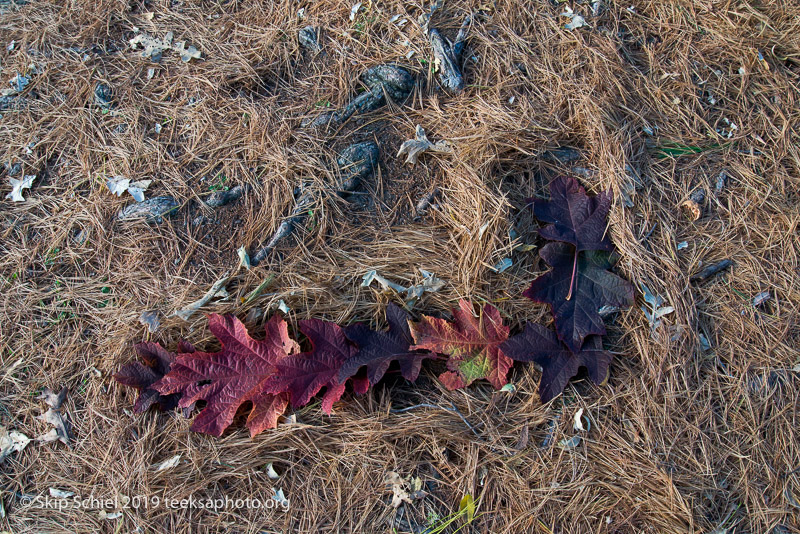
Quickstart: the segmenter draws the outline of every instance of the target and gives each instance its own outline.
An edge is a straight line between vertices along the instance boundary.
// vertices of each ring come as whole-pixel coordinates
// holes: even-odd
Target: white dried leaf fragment
[[[453,149],[448,142],[443,140],[436,143],[431,143],[428,138],[423,128],[419,125],[416,125],[415,139],[409,139],[402,144],[397,154],[397,157],[407,154],[406,163],[416,164],[419,156],[422,152],[429,151],[437,153],[452,153]]]
[[[10,185],[12,186],[12,191],[7,194],[5,198],[9,198],[14,202],[22,202],[26,200],[22,195],[22,191],[25,189],[30,189],[34,180],[37,175],[27,175],[21,179],[9,178]]]

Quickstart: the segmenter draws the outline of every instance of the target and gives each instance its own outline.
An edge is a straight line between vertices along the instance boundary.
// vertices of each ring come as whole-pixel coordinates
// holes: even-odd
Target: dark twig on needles
[[[406,69],[392,64],[382,64],[367,69],[361,76],[361,80],[368,90],[351,100],[343,109],[324,113],[302,124],[305,127],[337,126],[345,122],[353,115],[365,113],[379,109],[387,103],[387,97],[396,102],[402,102],[410,95],[414,85],[414,78]]]
[[[351,145],[344,149],[336,160],[341,177],[335,189],[336,193],[351,192],[358,188],[363,180],[372,175],[378,163],[379,149],[375,143],[370,141]],[[251,264],[256,265],[268,257],[281,241],[290,235],[307,217],[314,202],[314,190],[306,189],[298,198],[290,215],[282,221],[278,228],[266,245],[259,249],[251,258]]]

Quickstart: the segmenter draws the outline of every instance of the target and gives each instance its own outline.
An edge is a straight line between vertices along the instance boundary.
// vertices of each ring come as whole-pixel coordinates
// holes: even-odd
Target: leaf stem
[[[576,246],[575,248],[575,252],[573,265],[572,274],[570,281],[570,286],[569,291],[566,297],[566,300],[570,300],[572,296],[573,289],[575,282],[577,266],[578,253],[579,252]]]

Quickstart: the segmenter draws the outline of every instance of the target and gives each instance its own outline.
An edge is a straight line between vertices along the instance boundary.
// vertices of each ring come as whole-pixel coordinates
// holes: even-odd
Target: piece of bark
[[[122,221],[143,220],[149,223],[161,223],[164,217],[169,217],[175,214],[179,207],[179,203],[171,196],[161,196],[149,199],[142,202],[135,202],[125,207],[118,212],[116,216],[117,220]]]
[[[733,263],[731,259],[726,259],[707,266],[699,272],[690,277],[690,281],[694,283],[702,282],[728,269]]]
[[[226,191],[215,191],[205,197],[204,201],[207,206],[211,208],[217,208],[231,203],[242,197],[245,192],[250,189],[247,185],[237,185]]]
[[[441,84],[449,93],[458,93],[464,90],[465,84],[460,64],[468,28],[472,18],[467,16],[458,33],[455,42],[451,42],[447,39],[435,28],[430,29],[428,33]]]
[[[319,42],[318,29],[310,25],[299,30],[298,35],[298,41],[301,46],[315,53],[321,52],[321,46]]]

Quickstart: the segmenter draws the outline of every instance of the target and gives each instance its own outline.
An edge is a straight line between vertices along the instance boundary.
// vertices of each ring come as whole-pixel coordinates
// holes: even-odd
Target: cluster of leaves
[[[278,419],[290,404],[295,408],[303,406],[324,389],[321,406],[328,415],[349,384],[360,395],[381,379],[394,361],[403,377],[412,382],[417,379],[424,359],[446,358],[447,370],[438,377],[449,390],[462,388],[481,378],[502,389],[514,360],[536,362],[544,368],[539,393],[545,403],[560,393],[580,367],[587,367],[590,377],[598,384],[605,381],[612,356],[602,348],[601,336],[605,331],[598,307],[628,305],[633,299],[632,286],[608,270],[613,264],[612,247],[604,233],[610,198],[606,193],[589,198],[575,180],[566,178],[551,184],[551,202],[533,201],[536,217],[550,224],[540,234],[555,241],[544,246],[540,255],[553,269],[535,280],[525,295],[534,300],[550,304],[556,320],[556,332],[529,322],[521,333],[511,337],[497,309],[487,303],[476,317],[472,303],[462,300],[452,312],[452,320],[427,316],[414,323],[400,306],[391,304],[386,308],[387,331],[376,331],[361,323],[344,327],[319,319],[300,320],[299,329],[307,339],[306,351],[290,336],[287,324],[278,313],[265,324],[265,339],[255,340],[235,316],[209,315],[209,328],[222,344],[219,352],[202,352],[183,342],[173,354],[156,343],[139,343],[135,349],[143,361],[125,365],[116,376],[118,381],[141,390],[133,410],[138,413],[156,404],[162,409],[182,408],[187,416],[199,400],[206,403],[191,425],[194,431],[220,436],[245,404],[249,406],[247,425],[252,436],[277,425]]]
[[[632,305],[634,298],[632,285],[610,271],[617,259],[605,229],[611,201],[610,192],[603,192],[591,198],[574,178],[562,177],[553,181],[550,187],[551,197],[549,201],[530,199],[536,218],[549,224],[540,231],[541,236],[551,241],[541,249],[540,256],[552,269],[535,280],[523,294],[534,301],[549,304],[554,317],[555,332],[540,325],[528,323],[523,332],[510,339],[503,348],[511,358],[521,361],[534,361],[542,367],[543,372],[539,390],[542,401],[547,402],[559,394],[581,367],[585,367],[591,379],[599,385],[606,381],[612,355],[603,349],[601,337],[606,331],[600,311],[603,307],[620,308]]]

